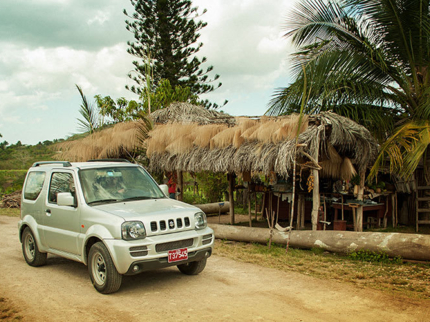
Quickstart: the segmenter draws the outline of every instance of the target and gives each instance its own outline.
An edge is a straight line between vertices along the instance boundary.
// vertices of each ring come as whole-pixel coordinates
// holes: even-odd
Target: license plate
[[[188,252],[187,248],[182,248],[184,249],[178,249],[169,251],[168,254],[168,263],[175,262],[186,260],[188,259]]]

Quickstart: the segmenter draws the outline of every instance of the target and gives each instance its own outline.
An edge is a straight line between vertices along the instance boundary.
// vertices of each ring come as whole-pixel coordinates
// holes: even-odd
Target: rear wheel
[[[179,265],[177,266],[180,271],[184,274],[189,275],[196,275],[202,272],[204,269],[206,265],[206,258],[199,261],[192,262],[184,264]]]
[[[47,253],[41,253],[38,248],[36,241],[32,232],[30,228],[26,227],[22,235],[22,249],[24,257],[27,263],[31,266],[35,267],[45,265],[47,260]]]
[[[96,242],[91,248],[89,253],[88,266],[89,274],[92,282],[97,291],[104,294],[107,294],[115,292],[120,288],[122,280],[122,275],[118,273],[118,272],[106,247],[102,242]]]

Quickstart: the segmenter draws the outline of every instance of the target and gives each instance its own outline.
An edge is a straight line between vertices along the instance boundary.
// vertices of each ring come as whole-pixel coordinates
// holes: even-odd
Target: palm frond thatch
[[[152,113],[153,127],[149,132],[143,146],[149,159],[149,170],[154,171],[167,171],[180,170],[190,172],[210,171],[215,172],[234,172],[238,173],[252,171],[267,174],[274,171],[285,177],[289,176],[292,171],[298,119],[297,115],[255,118],[235,117],[183,103],[177,103],[168,108]],[[324,112],[316,115],[306,116],[304,124],[298,137],[299,150],[310,156],[315,149],[319,151],[319,162],[322,167],[322,175],[338,178],[351,178],[358,171],[366,168],[369,162],[377,155],[377,143],[365,128],[346,118],[331,112]],[[112,156],[123,149],[134,150],[138,144],[142,149],[142,144],[136,139],[139,127],[137,122],[127,122],[96,133],[77,143],[64,143],[61,147],[61,159],[80,160]]]

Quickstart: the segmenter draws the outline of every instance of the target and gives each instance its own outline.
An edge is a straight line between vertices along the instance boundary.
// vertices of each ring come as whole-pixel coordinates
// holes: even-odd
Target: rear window
[[[39,171],[41,172],[38,171],[34,172],[30,172],[28,175],[26,183],[24,190],[24,199],[31,200],[36,200],[38,197],[43,187],[44,182],[45,178],[45,172]]]

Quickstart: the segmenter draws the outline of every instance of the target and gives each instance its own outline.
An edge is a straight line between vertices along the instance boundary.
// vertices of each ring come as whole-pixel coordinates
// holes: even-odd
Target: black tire
[[[106,247],[102,242],[96,242],[91,248],[89,252],[88,261],[88,269],[91,280],[93,285],[97,291],[103,294],[107,294],[115,292],[120,288],[122,280],[122,275],[118,273],[118,272]]]
[[[180,271],[184,274],[189,275],[197,275],[203,271],[206,265],[206,258],[199,261],[192,262],[184,264],[178,265],[177,266]]]
[[[22,249],[23,255],[28,265],[35,267],[45,265],[47,260],[47,253],[43,253],[39,251],[37,243],[31,230],[29,227],[26,227],[23,232],[22,237]]]

